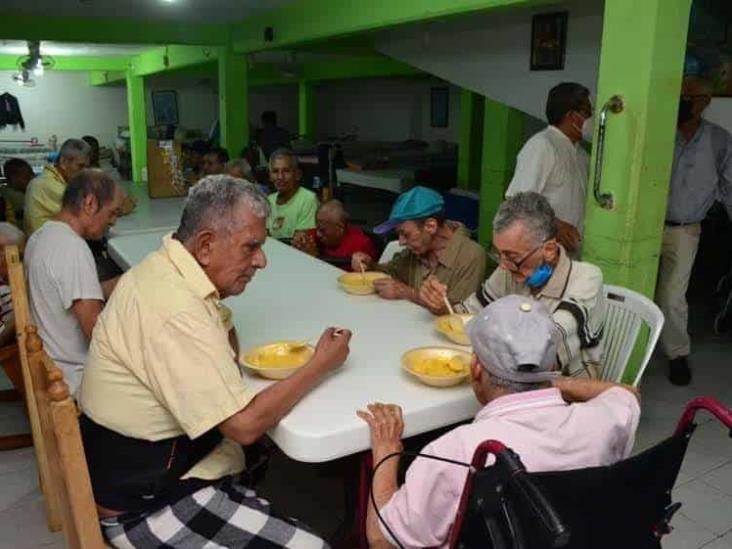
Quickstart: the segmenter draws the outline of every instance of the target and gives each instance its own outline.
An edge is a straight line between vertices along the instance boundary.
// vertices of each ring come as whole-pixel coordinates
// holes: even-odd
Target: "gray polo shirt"
[[[718,200],[726,206],[728,213],[732,218],[732,135],[720,126],[703,120],[700,127],[688,144],[681,134],[677,132],[666,221],[683,224],[698,223],[702,221],[715,201]]]

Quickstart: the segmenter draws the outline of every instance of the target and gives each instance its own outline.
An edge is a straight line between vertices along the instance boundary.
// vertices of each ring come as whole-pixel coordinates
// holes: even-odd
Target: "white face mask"
[[[593,116],[584,120],[581,131],[583,140],[588,143],[592,142],[594,131],[594,121]]]

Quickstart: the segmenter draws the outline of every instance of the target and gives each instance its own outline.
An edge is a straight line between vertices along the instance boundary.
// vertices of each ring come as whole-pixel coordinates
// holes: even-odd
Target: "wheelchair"
[[[732,411],[714,398],[697,398],[688,403],[673,435],[641,453],[612,465],[554,472],[527,473],[518,455],[499,441],[489,440],[481,444],[474,453],[448,543],[450,549],[546,549],[551,548],[590,549],[661,549],[661,537],[672,531],[671,520],[682,504],[672,501],[672,491],[688,445],[696,426],[694,420],[698,411],[707,411],[729,428],[732,438]],[[489,466],[485,465],[489,454],[495,455],[495,462]]]

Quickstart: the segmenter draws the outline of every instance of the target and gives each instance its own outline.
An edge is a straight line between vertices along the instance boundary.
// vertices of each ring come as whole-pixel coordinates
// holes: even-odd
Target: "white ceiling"
[[[133,45],[81,44],[45,41],[41,43],[41,54],[45,54],[55,56],[92,56],[96,55],[107,56],[126,56],[135,55],[141,52],[156,47],[152,45],[139,46]],[[19,40],[0,40],[0,54],[21,55],[26,55],[28,52],[27,42]]]
[[[139,20],[199,22],[214,23],[232,23],[250,16],[260,10],[275,8],[291,2],[293,0],[31,0],[2,0],[3,16],[10,14],[63,17],[67,16],[90,17],[114,17]]]

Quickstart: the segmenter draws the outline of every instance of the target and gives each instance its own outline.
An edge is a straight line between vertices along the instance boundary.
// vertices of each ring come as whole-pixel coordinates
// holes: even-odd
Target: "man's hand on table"
[[[434,314],[439,315],[444,314],[448,312],[445,303],[445,299],[447,295],[447,286],[443,284],[434,276],[429,276],[422,284],[419,291],[419,299],[422,304]]]
[[[318,255],[318,245],[314,234],[310,231],[296,231],[293,236],[292,244],[295,248],[312,256],[317,257]]]
[[[557,239],[569,253],[573,253],[579,249],[579,244],[581,239],[578,230],[571,224],[561,220],[558,220],[558,226]]]
[[[376,292],[381,298],[392,300],[399,300],[403,299],[416,300],[417,296],[416,292],[404,283],[391,278],[382,278],[374,281],[373,285]]]
[[[135,208],[137,204],[137,199],[133,196],[128,194],[124,196],[124,197],[119,209],[119,215],[124,216],[130,214]]]
[[[374,260],[367,254],[363,252],[354,252],[351,259],[351,267],[354,272],[360,272],[362,265],[364,270],[370,270],[374,264]]]
[[[349,344],[352,334],[349,330],[337,329],[332,327],[325,330],[321,336],[315,348],[314,356],[311,359],[311,363],[320,365],[328,371],[334,370],[343,364],[349,355]]]
[[[390,404],[375,403],[368,405],[368,411],[357,411],[357,415],[369,425],[372,449],[375,465],[382,459],[391,454],[401,452],[403,448],[402,439],[404,428],[404,423],[402,415],[402,410],[398,405]]]

